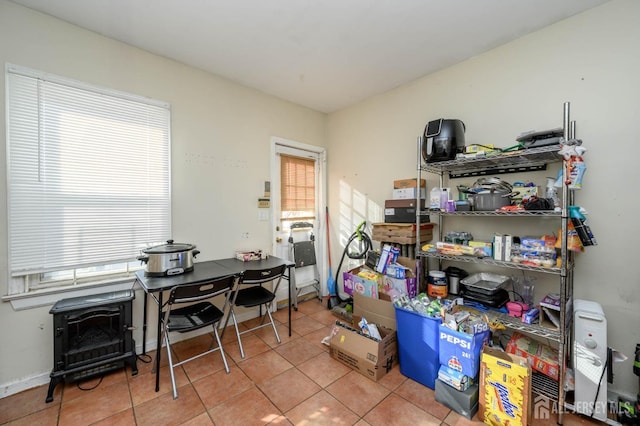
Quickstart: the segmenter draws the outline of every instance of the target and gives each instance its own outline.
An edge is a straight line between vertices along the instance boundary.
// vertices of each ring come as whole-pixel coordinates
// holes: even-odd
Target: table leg
[[[158,300],[158,310],[157,333],[157,338],[156,361],[156,382],[155,391],[158,392],[159,390],[160,368],[161,354],[162,343],[161,340],[161,320],[163,300],[163,292],[160,290]]]
[[[288,288],[289,292],[288,307],[288,322],[289,336],[290,338],[292,334],[291,313],[292,290],[291,282],[292,284],[291,267],[290,265],[288,268]]]
[[[146,291],[144,293],[143,311],[143,315],[142,338],[142,354],[146,356],[146,335],[147,325],[148,303],[148,297],[149,297]]]

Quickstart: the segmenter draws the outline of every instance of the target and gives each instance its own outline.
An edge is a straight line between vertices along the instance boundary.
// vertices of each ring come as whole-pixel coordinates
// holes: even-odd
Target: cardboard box
[[[413,178],[415,179],[408,179],[394,180],[393,187],[395,189],[412,188],[416,188],[417,186],[417,179]],[[421,179],[420,182],[420,187],[426,188],[426,183],[425,179]]]
[[[396,325],[395,310],[392,303],[387,300],[376,299],[357,293],[353,297],[353,315],[354,323],[359,322],[362,317],[366,318],[368,323],[379,324],[396,331]]]
[[[462,392],[469,388],[473,383],[473,379],[465,375],[459,371],[455,369],[449,367],[445,365],[441,365],[438,374],[438,380],[452,387],[458,391]]]
[[[358,273],[362,270],[369,270],[363,266],[358,267],[343,273],[343,286],[344,292],[352,296],[357,293],[377,299],[378,297],[378,280],[374,281],[358,276]]]
[[[557,381],[559,377],[559,372],[558,351],[551,347],[517,332],[514,332],[506,347],[506,352],[526,358],[533,370],[538,371]]]
[[[386,223],[416,223],[416,208],[408,208],[399,207],[395,208],[384,208],[385,219],[384,219]]]
[[[379,281],[379,286],[380,292],[387,294],[393,293],[393,291],[408,295],[410,298],[414,298],[417,294],[417,279],[416,272],[417,265],[415,259],[404,257],[399,257],[396,262],[408,268],[405,272],[405,279],[395,278],[385,275],[380,276]]]
[[[392,194],[392,199],[414,199],[418,198],[418,193],[417,188],[411,188],[393,189]],[[420,198],[425,200],[426,196],[426,188],[420,188]]]
[[[263,256],[262,250],[255,250],[253,251],[236,251],[236,259],[246,262],[249,261],[258,260],[262,260]]]
[[[480,257],[493,257],[493,245],[491,242],[477,241],[469,241],[468,244],[469,246],[474,248],[474,255]]]
[[[489,425],[501,425],[522,426],[530,424],[531,420],[531,368],[525,358],[510,354],[485,346],[481,355],[479,383],[480,387],[479,402],[480,420]]]
[[[517,194],[512,196],[512,201],[519,202],[526,201],[530,198],[536,196],[534,197],[539,197],[543,194],[539,186],[535,186],[531,187],[513,187],[511,190]]]
[[[461,392],[444,383],[440,380],[436,380],[435,387],[435,400],[439,402],[468,419],[472,419],[478,410],[479,386],[476,384]]]
[[[456,331],[440,323],[439,328],[439,358],[440,364],[461,372],[464,375],[473,378],[477,376],[479,370],[480,354],[484,344],[488,341],[490,333],[488,330],[474,335],[464,333]]]
[[[392,289],[396,291],[407,295],[414,298],[417,294],[417,289],[416,260],[405,257],[398,257],[397,263],[408,268],[405,272],[405,279],[395,278],[382,274],[376,274],[374,280],[372,275],[369,277],[364,277],[357,275],[362,271],[368,272],[369,274],[376,273],[363,265],[343,273],[343,280],[344,292],[352,296],[358,293],[371,298],[378,299],[381,292],[387,294],[392,293]]]
[[[338,325],[338,332],[330,339],[330,356],[375,381],[379,380],[390,371],[398,361],[397,349],[397,335],[395,330],[388,326],[395,325],[395,315],[393,306],[390,302],[373,299],[356,293],[354,297],[354,319],[364,316],[368,323],[376,324],[383,340],[377,341],[360,333],[346,324]]]
[[[411,208],[415,209],[418,205],[418,201],[414,198],[415,199],[397,199],[385,200],[384,208]],[[426,204],[425,199],[420,199],[420,207],[423,211],[426,207],[425,206]]]
[[[374,223],[373,228],[372,239],[376,241],[401,244],[416,244],[416,229],[415,216],[412,223]],[[421,243],[424,242],[431,241],[433,237],[433,231],[434,223],[420,223],[420,237]],[[423,217],[420,219],[429,220],[429,217],[421,216]]]

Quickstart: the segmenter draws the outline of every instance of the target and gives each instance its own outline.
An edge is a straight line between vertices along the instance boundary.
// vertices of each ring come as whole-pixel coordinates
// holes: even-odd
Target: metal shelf
[[[431,213],[432,214],[438,214],[442,216],[461,216],[484,217],[488,216],[495,217],[549,217],[560,218],[562,212],[550,210],[532,210],[528,211],[524,211],[466,211],[447,212],[437,211],[427,211],[423,213],[421,212],[422,215]]]
[[[499,266],[513,269],[539,272],[557,275],[561,274],[562,270],[561,268],[553,267],[552,268],[537,266],[532,266],[506,261],[499,261],[486,257],[483,258],[465,255],[449,255],[441,254],[436,252],[418,251],[416,255],[423,257],[450,261],[472,263],[476,263]]]
[[[559,384],[551,378],[539,372],[534,371],[532,375],[532,391],[538,395],[542,395],[555,401],[559,401]]]
[[[511,330],[518,330],[536,337],[557,342],[560,381],[556,381],[544,375],[534,372],[532,380],[532,391],[556,401],[560,407],[564,407],[565,397],[563,386],[566,375],[566,363],[570,347],[571,326],[570,321],[571,312],[567,310],[567,303],[571,303],[573,296],[573,255],[568,251],[567,237],[569,218],[560,212],[552,211],[534,211],[512,212],[489,211],[457,212],[429,212],[419,211],[416,216],[416,220],[419,225],[425,214],[432,213],[436,217],[439,228],[439,241],[443,240],[445,217],[503,217],[556,218],[560,222],[562,239],[559,256],[563,259],[561,267],[548,268],[539,266],[531,266],[510,262],[464,255],[445,255],[434,252],[421,250],[424,244],[416,243],[416,258],[435,259],[442,261],[477,263],[519,270],[539,272],[558,276],[559,284],[559,292],[563,299],[560,311],[561,326],[557,329],[546,328],[539,325],[525,324],[507,315],[495,312],[490,315],[499,316],[498,320]],[[563,158],[559,153],[561,147],[559,144],[486,155],[474,158],[463,158],[439,162],[426,163],[422,155],[426,139],[422,136],[417,139],[417,177],[419,182],[423,172],[433,173],[439,175],[440,187],[444,187],[446,179],[507,173],[515,173],[546,170],[548,164],[562,162]],[[575,125],[569,119],[569,103],[565,102],[563,114],[563,139],[567,140],[575,138]],[[567,185],[562,186],[562,210],[566,212],[567,206],[573,204],[573,195]],[[568,170],[563,164],[561,168],[563,180],[567,180]],[[561,410],[558,414],[558,424],[562,424],[563,414]]]
[[[425,164],[421,165],[421,169],[433,173],[441,173],[448,172],[451,177],[457,177],[483,175],[493,173],[514,173],[532,170],[541,170],[547,163],[558,162],[563,158],[557,153],[560,149],[560,144],[536,148],[532,148],[475,158],[464,158]]]
[[[491,318],[496,318],[504,325],[511,330],[523,332],[545,339],[551,340],[555,342],[560,342],[561,336],[559,329],[546,327],[536,324],[531,324],[523,323],[520,318],[515,318],[503,313],[495,311],[490,311],[486,314]]]

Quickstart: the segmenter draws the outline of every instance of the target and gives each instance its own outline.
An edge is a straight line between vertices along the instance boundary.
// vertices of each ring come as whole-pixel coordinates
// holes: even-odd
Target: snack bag
[[[572,251],[579,252],[584,252],[584,248],[581,242],[577,232],[574,227],[570,220],[567,226],[567,248]],[[562,240],[562,233],[561,228],[558,232],[559,237],[558,238],[555,245],[555,248],[561,248]]]

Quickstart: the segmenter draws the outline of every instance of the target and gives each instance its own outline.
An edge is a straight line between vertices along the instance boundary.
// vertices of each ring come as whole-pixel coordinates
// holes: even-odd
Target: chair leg
[[[276,336],[278,344],[279,343],[281,343],[281,340],[277,330],[269,308],[267,308],[267,313],[270,319],[271,325]]]
[[[215,327],[219,324],[215,324],[213,328],[214,330],[215,339],[216,339],[221,356],[224,364],[226,373],[230,373],[230,371],[222,345],[219,334],[218,335],[217,327]]]
[[[231,315],[234,325],[240,350],[241,356],[244,360],[245,356],[245,355],[242,344],[241,339],[240,333],[238,327],[237,321],[234,310],[232,308],[231,313]]]
[[[174,371],[174,367],[172,358],[171,349],[169,341],[168,332],[165,332],[164,336],[165,340],[170,370],[170,374],[171,378],[173,393],[173,399],[177,399],[178,395],[176,385]]]

